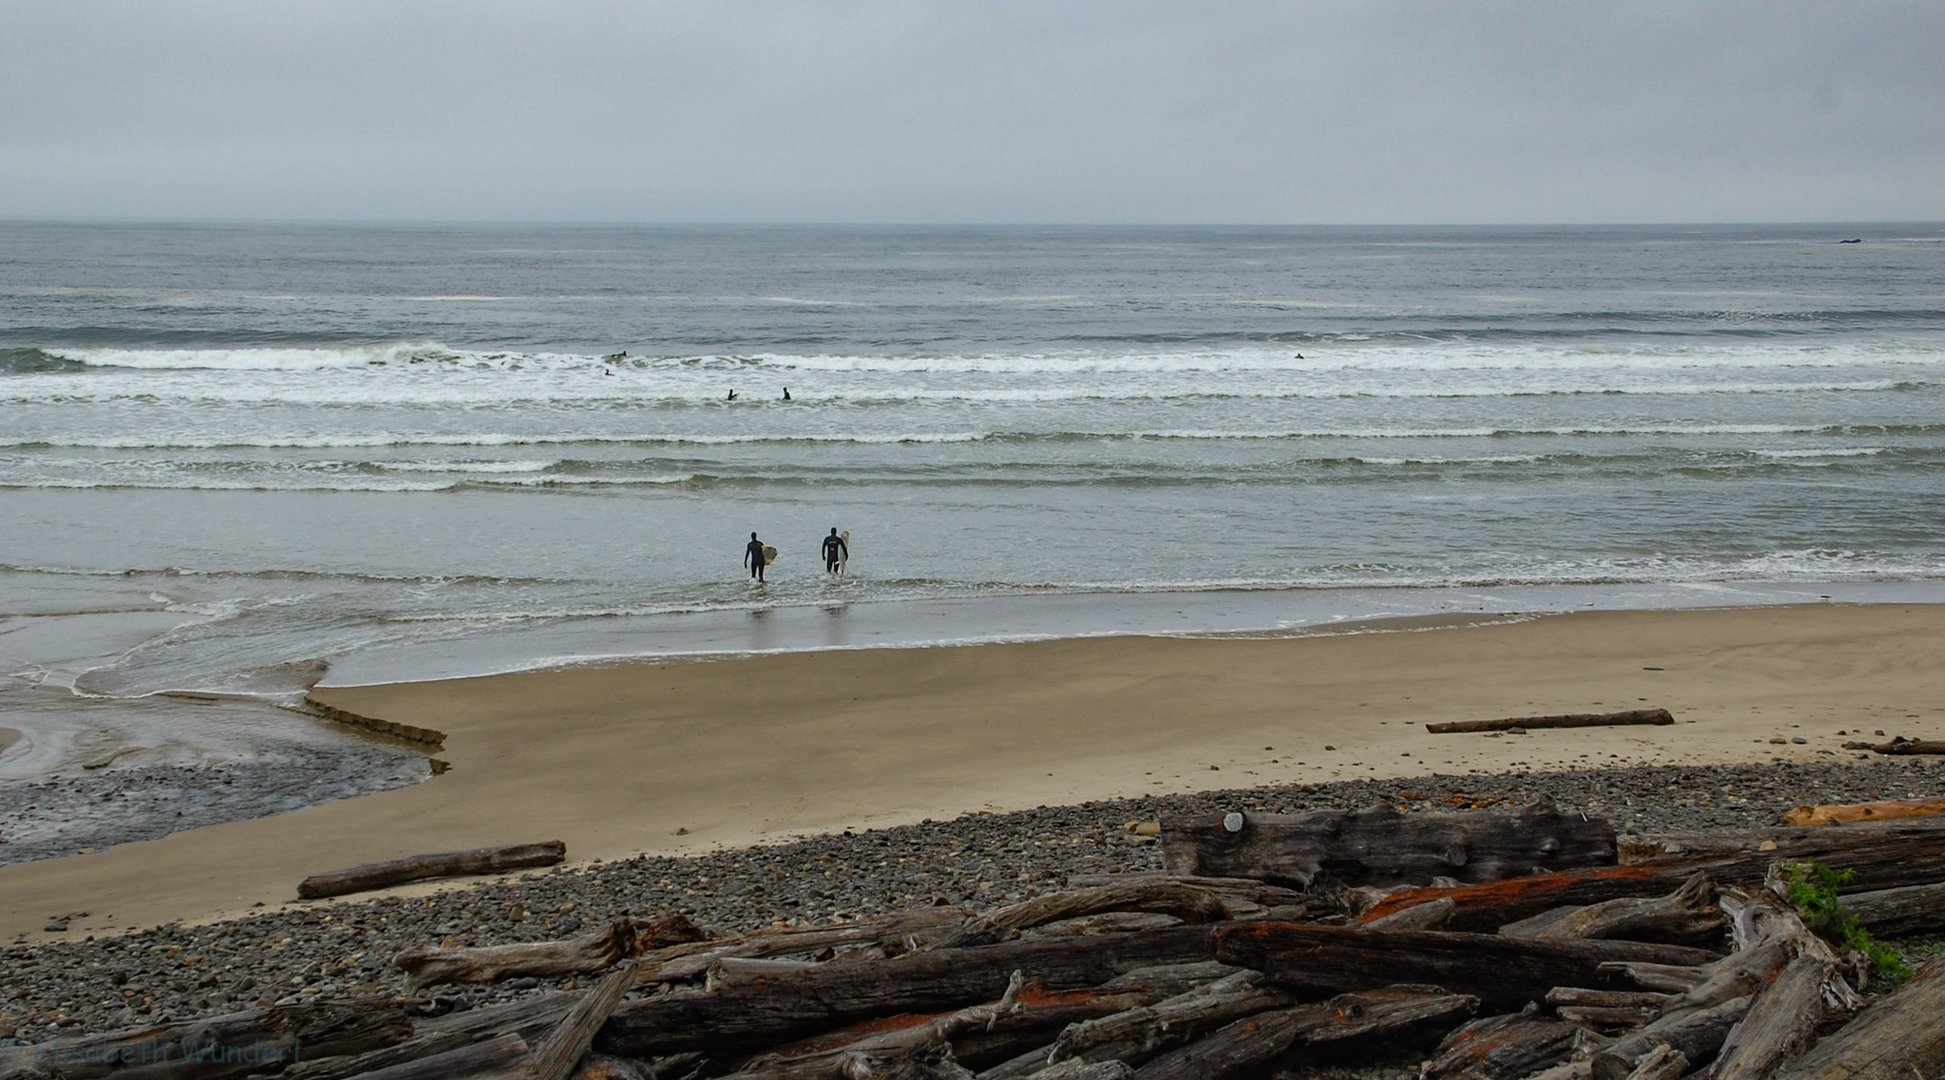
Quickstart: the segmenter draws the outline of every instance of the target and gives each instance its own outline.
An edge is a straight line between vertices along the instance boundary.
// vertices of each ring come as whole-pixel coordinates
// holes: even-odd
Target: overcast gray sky
[[[1073,2],[517,0],[221,1],[0,0],[0,216],[641,221],[1386,223],[1940,220],[1945,217],[1945,2],[1653,0],[1638,2]]]

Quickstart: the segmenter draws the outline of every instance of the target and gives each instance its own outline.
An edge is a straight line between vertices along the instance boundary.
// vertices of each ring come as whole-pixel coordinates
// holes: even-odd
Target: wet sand
[[[1609,765],[1828,759],[1859,732],[1945,738],[1945,604],[1572,614],[1509,624],[1268,639],[1115,638],[942,648],[810,653],[597,668],[317,691],[324,705],[443,732],[450,772],[421,784],[267,818],[218,825],[84,855],[0,868],[0,936],[47,940],[49,917],[73,914],[67,936],[235,914],[292,899],[297,881],[314,872],[406,854],[545,839],[565,840],[572,861],[739,846],[811,833],[1086,800],[1278,783]],[[1426,722],[1652,707],[1674,711],[1676,726],[1573,729],[1518,736],[1428,735]]]

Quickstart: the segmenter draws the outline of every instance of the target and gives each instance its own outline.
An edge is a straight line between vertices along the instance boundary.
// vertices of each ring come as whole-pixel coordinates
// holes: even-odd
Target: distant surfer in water
[[[765,561],[764,546],[758,538],[756,533],[752,532],[745,552],[744,561],[751,571],[751,576],[760,583],[764,582],[764,573]]]
[[[728,391],[726,400],[733,402],[737,397],[737,391],[733,388]]]
[[[787,401],[793,400],[787,387],[784,387],[782,394],[782,400]]]
[[[822,540],[822,551],[826,567],[827,573],[839,573],[843,562],[848,560],[848,545],[845,539],[839,535],[836,528],[832,527],[830,534]]]

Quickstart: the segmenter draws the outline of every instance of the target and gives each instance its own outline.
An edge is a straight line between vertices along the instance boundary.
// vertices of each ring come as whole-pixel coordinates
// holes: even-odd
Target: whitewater
[[[322,226],[0,223],[0,727],[36,734],[36,751],[0,750],[0,776],[40,776],[121,747],[115,765],[317,756],[331,739],[294,708],[310,682],[408,679],[626,658],[1132,633],[1291,633],[1410,614],[1502,618],[1570,608],[1945,598],[1945,233],[1939,224],[1501,229]],[[752,530],[783,553],[764,587],[747,581],[738,557]],[[816,543],[833,526],[854,535],[849,577],[822,575]]]

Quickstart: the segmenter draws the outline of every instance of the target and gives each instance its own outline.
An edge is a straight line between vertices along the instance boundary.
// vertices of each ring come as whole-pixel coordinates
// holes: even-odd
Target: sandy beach
[[[1811,607],[1571,614],[1498,624],[1262,639],[1110,638],[964,647],[781,654],[702,662],[651,663],[385,686],[320,688],[314,698],[333,709],[443,732],[447,773],[410,787],[80,855],[0,868],[0,935],[31,941],[219,918],[292,901],[296,882],[314,872],[406,854],[546,839],[565,840],[571,862],[714,850],[816,833],[1088,800],[1282,783],[1623,765],[1833,760],[1847,736],[1945,737],[1945,604]],[[1426,722],[1652,707],[1670,708],[1677,725],[1540,731],[1524,736],[1428,735]],[[42,929],[57,915],[73,916],[64,935]]]

